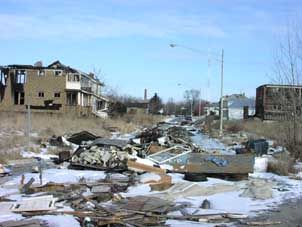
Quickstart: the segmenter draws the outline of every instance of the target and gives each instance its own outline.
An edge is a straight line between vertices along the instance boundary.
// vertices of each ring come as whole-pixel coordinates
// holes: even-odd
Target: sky
[[[302,1],[298,0],[183,0],[49,0],[0,0],[0,65],[15,64],[33,64],[41,59],[45,66],[58,59],[63,63],[86,72],[99,71],[101,79],[111,88],[122,94],[143,97],[145,87],[150,98],[156,91],[165,102],[171,97],[175,100],[182,100],[185,89],[200,89],[202,98],[214,101],[220,97],[221,53],[224,49],[224,94],[244,93],[248,96],[255,96],[256,88],[262,84],[271,83],[273,76],[274,54],[291,21],[299,21],[298,13],[301,9]],[[174,48],[169,47],[170,43],[177,44]]]

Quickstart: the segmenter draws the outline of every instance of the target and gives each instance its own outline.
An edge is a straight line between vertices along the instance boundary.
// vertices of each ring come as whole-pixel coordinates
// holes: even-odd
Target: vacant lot
[[[38,144],[42,140],[46,139],[51,136],[55,135],[60,136],[58,135],[70,134],[85,130],[99,136],[108,137],[110,136],[112,131],[118,131],[122,133],[127,133],[135,131],[137,128],[150,126],[156,123],[162,119],[162,116],[142,115],[125,115],[122,117],[103,119],[92,117],[81,118],[71,115],[32,114],[31,119],[31,132],[35,134],[35,135],[31,137],[31,142]],[[26,145],[28,140],[24,135],[27,127],[27,117],[26,113],[0,113],[1,120],[0,123],[0,163],[2,163],[6,160],[20,158],[20,149]]]

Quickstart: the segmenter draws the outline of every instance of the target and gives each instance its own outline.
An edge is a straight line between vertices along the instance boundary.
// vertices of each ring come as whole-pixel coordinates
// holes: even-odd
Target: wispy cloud
[[[119,17],[92,15],[88,15],[64,13],[49,13],[45,15],[27,14],[16,14],[0,13],[0,25],[2,29],[0,38],[5,39],[15,39],[58,38],[70,38],[72,39],[118,37],[132,36],[155,37],[171,37],[179,35],[185,35],[217,37],[224,37],[226,34],[219,26],[197,17],[189,17],[173,15],[153,15],[146,14],[146,17],[141,16],[134,19],[120,16]]]

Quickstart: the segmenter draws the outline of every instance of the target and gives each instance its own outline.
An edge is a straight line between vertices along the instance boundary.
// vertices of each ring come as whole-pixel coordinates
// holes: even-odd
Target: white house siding
[[[229,108],[229,119],[243,119],[243,108]],[[254,115],[255,113],[255,109],[253,108],[249,108],[249,115]]]

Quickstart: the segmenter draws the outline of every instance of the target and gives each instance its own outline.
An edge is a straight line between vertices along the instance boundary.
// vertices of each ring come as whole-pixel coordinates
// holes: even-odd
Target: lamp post
[[[222,136],[223,134],[223,93],[224,75],[224,51],[222,48],[221,59],[213,58],[217,61],[221,63],[221,81],[220,88],[221,86],[220,93],[220,120],[219,135]],[[171,44],[169,45],[171,48],[180,47],[189,50],[193,52],[196,52],[200,54],[205,55],[207,54],[209,58],[209,52],[207,53],[204,51],[197,49],[181,45],[175,44]]]

